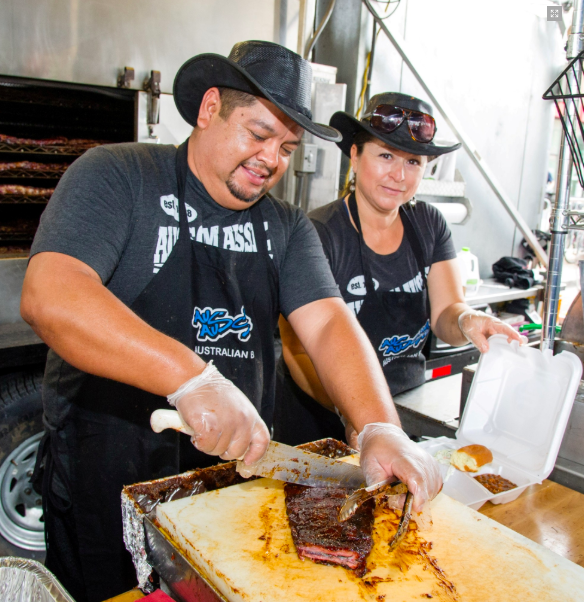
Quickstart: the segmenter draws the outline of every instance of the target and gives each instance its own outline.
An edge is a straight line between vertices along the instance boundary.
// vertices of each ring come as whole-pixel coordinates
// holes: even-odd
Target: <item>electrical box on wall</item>
[[[303,144],[295,151],[291,166],[280,183],[274,191],[275,196],[286,200],[291,203],[298,203],[308,211],[329,203],[336,199],[339,193],[339,174],[341,162],[341,152],[335,143],[323,140],[306,132],[303,137]],[[336,83],[337,68],[328,65],[312,64],[312,97],[311,108],[314,122],[327,124],[334,113],[345,109],[346,85]],[[299,199],[296,193],[298,184],[295,172],[299,174],[311,174],[305,178],[306,182]],[[305,158],[307,148],[314,148],[314,164],[310,163],[311,171],[304,170],[307,165]]]

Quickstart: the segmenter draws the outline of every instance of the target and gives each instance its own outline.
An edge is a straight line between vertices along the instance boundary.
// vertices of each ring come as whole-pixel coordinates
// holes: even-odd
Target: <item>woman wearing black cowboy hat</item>
[[[344,112],[335,113],[329,123],[344,135],[337,145],[350,158],[354,176],[343,197],[312,212],[310,216],[317,230],[343,298],[356,315],[375,350],[393,395],[425,383],[425,360],[422,350],[431,329],[443,341],[456,346],[471,341],[482,353],[488,349],[487,337],[499,332],[518,340],[522,339],[512,328],[498,320],[469,308],[465,303],[451,234],[442,215],[431,205],[416,201],[414,196],[430,159],[459,149],[460,145],[442,146],[434,143],[436,128],[431,106],[422,100],[400,93],[381,93],[372,98],[361,121]],[[280,322],[285,362],[279,364],[275,433],[277,440],[295,444],[321,437],[342,435],[342,427],[334,414],[313,403],[313,398],[332,411],[334,407],[289,324],[282,318]],[[348,426],[347,437],[354,431]]]

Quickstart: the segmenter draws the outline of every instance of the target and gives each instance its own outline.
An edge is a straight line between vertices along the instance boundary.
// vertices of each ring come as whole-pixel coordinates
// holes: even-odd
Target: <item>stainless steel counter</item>
[[[453,438],[459,423],[461,386],[462,382],[462,374],[457,374],[452,376],[430,381],[419,387],[394,396],[394,400],[404,429],[408,434],[420,437],[425,436],[445,436]]]
[[[510,288],[504,284],[497,282],[494,278],[484,279],[476,295],[466,297],[465,302],[472,306],[503,302],[519,299],[527,298],[535,296],[544,289],[543,284],[537,284],[528,289]]]

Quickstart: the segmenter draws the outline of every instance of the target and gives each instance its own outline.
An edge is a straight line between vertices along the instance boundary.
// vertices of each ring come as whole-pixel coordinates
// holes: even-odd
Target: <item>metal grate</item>
[[[562,125],[572,157],[580,185],[584,189],[584,88],[582,84],[582,75],[584,64],[584,51],[574,58],[543,95],[543,100],[554,100]]]
[[[10,194],[4,195],[0,194],[0,204],[47,204],[51,195],[43,195],[33,196]]]
[[[62,169],[36,169],[32,170],[22,169],[0,169],[0,178],[5,179],[49,179],[58,180],[63,174],[68,166],[66,163]]]
[[[57,145],[38,146],[22,144],[9,144],[0,142],[0,153],[24,153],[34,155],[49,155],[72,156],[78,157],[92,146],[85,146],[81,147],[77,146]],[[103,144],[103,142],[96,142],[93,146],[96,146]]]

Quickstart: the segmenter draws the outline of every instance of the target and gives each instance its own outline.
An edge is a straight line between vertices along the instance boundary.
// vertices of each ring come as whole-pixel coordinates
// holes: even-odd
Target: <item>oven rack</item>
[[[102,145],[102,142],[97,142],[93,145],[83,146],[72,146],[64,144],[60,145],[51,145],[43,146],[20,144],[8,144],[4,142],[0,142],[0,153],[24,154],[37,155],[48,155],[71,156],[78,157],[91,148]]]
[[[0,242],[6,243],[15,242],[30,242],[34,239],[35,231],[33,230],[16,230],[9,232],[4,232],[0,231]]]
[[[16,194],[0,194],[0,204],[47,204],[49,200],[51,195],[32,195],[32,196]]]
[[[0,178],[13,179],[52,179],[57,180],[61,178],[65,171],[66,170],[34,169],[36,170],[18,169],[14,169],[10,170],[0,170]]]

